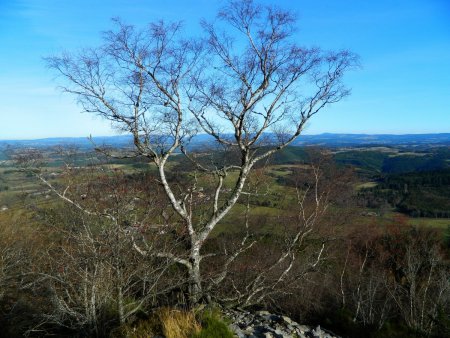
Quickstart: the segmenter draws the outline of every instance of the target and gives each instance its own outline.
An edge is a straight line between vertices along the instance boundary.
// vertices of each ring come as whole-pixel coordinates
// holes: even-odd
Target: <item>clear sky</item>
[[[272,0],[280,6],[295,11],[299,17],[297,38],[300,44],[320,46],[325,49],[347,48],[360,55],[363,68],[347,77],[346,82],[352,89],[352,95],[318,115],[308,126],[307,133],[314,134],[325,132],[348,133],[413,133],[450,132],[450,0]],[[198,22],[202,18],[213,18],[223,0],[71,0],[0,0],[0,139],[27,139],[62,136],[115,135],[107,122],[87,114],[80,114],[80,109],[71,97],[58,92],[54,74],[46,68],[42,58],[59,52],[99,44],[101,31],[111,28],[111,17],[121,17],[125,22],[141,26],[156,19],[183,20],[187,31],[193,35],[200,34]]]

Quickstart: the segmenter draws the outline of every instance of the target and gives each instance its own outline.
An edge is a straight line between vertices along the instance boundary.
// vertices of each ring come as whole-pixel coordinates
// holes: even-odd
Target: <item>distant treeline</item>
[[[450,218],[450,148],[446,147],[429,148],[426,152],[409,149],[402,150],[396,154],[392,148],[392,152],[379,150],[363,150],[355,149],[334,153],[334,160],[338,165],[355,167],[360,176],[376,181],[377,186],[363,189],[357,195],[362,206],[379,209],[386,209],[395,208],[399,211],[412,217],[425,217]],[[288,147],[271,158],[272,164],[291,164],[298,163],[305,164],[309,163],[307,147]],[[290,174],[277,178],[278,184],[294,186],[295,184]]]
[[[415,151],[412,149],[403,149],[396,154],[394,147],[391,151],[382,151],[377,149],[367,150],[371,148],[352,149],[335,153],[334,158],[337,163],[343,165],[356,167],[362,174],[371,176],[381,173],[406,173],[415,172],[432,171],[450,168],[450,147],[438,147],[436,148],[430,148],[426,151]],[[308,159],[307,151],[308,147],[287,147],[287,148],[275,154],[271,159],[271,164],[284,164],[307,163]]]
[[[338,163],[354,166],[358,168],[364,173],[370,174],[379,173],[409,173],[416,172],[431,171],[449,168],[450,152],[450,148],[446,147],[442,147],[429,150],[426,152],[401,152],[395,156],[388,152],[375,151],[362,151],[354,150],[337,153],[335,158]]]
[[[369,207],[381,207],[387,203],[396,208],[401,212],[409,215],[413,217],[427,217],[450,218],[450,169],[443,170],[402,174],[389,174],[380,178],[378,184],[374,187],[362,189],[359,193],[360,199]]]

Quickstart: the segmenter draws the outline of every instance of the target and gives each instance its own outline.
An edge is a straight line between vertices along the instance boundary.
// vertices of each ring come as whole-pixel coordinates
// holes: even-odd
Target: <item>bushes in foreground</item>
[[[169,308],[161,308],[154,312],[150,317],[140,320],[133,324],[127,324],[116,330],[113,334],[113,338],[146,338],[155,335],[162,335],[167,338],[233,338],[233,335],[228,326],[223,320],[218,310],[209,310],[196,312],[192,310],[188,310]]]

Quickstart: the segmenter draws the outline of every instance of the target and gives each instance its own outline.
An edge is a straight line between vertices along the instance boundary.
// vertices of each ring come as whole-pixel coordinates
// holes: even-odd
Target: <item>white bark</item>
[[[214,229],[238,202],[250,172],[256,163],[291,144],[300,134],[308,120],[326,106],[339,100],[350,93],[340,82],[345,71],[357,65],[357,57],[348,51],[324,53],[315,48],[298,47],[292,40],[292,27],[295,21],[291,13],[277,9],[259,7],[250,1],[230,2],[227,8],[220,12],[219,18],[231,29],[223,33],[212,24],[202,23],[207,37],[206,44],[193,40],[180,40],[180,24],[156,23],[141,31],[117,21],[118,29],[106,33],[104,46],[79,54],[48,58],[49,66],[59,72],[68,81],[63,90],[76,96],[85,111],[100,115],[124,131],[132,135],[137,154],[146,157],[158,167],[159,179],[171,206],[183,222],[190,242],[187,258],[174,255],[170,258],[186,267],[197,298],[202,292],[201,262],[203,245]],[[218,181],[211,203],[212,211],[208,219],[194,220],[193,211],[186,209],[186,198],[193,190],[178,193],[167,179],[165,165],[177,149],[185,152],[184,142],[191,135],[186,122],[189,113],[196,120],[200,129],[211,136],[220,144],[236,148],[241,158],[241,163],[211,170],[198,165],[201,169],[214,174]],[[225,195],[222,188],[223,180],[227,170],[237,170],[239,174],[230,195]],[[220,131],[218,120],[224,123],[234,138],[228,138]],[[61,193],[59,197],[81,210],[82,206]],[[238,42],[234,46],[227,34],[233,31]],[[266,134],[274,136],[263,149]],[[135,248],[145,255],[145,250],[135,243]],[[300,88],[311,88],[310,92],[300,93]],[[293,242],[301,241],[303,237],[299,235]],[[300,86],[303,80],[307,86]],[[160,252],[168,258],[167,252]]]

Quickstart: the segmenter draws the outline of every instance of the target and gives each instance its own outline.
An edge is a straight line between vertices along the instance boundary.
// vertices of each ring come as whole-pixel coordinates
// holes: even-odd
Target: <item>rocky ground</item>
[[[253,313],[242,310],[223,309],[223,313],[232,323],[230,326],[231,328],[239,338],[289,338],[293,337],[304,338],[339,338],[334,334],[318,326],[316,328],[299,324],[288,317],[285,316],[272,314],[266,311],[261,311]]]

